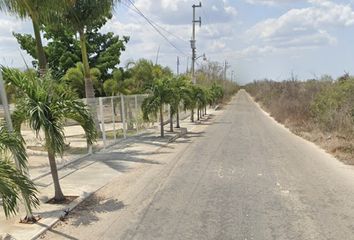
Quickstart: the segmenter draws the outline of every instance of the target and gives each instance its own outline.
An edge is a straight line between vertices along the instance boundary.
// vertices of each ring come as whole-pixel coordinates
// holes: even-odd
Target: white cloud
[[[151,17],[158,20],[163,23],[176,25],[183,24],[190,24],[192,20],[192,4],[195,3],[188,0],[136,0],[135,4],[146,16]],[[196,10],[197,17],[200,16],[204,16],[203,12],[207,12],[209,18],[213,19],[213,22],[229,22],[238,13],[235,7],[227,1],[222,1],[202,0],[202,9],[198,8]],[[121,5],[125,5],[129,3],[124,3]],[[194,2],[198,4],[198,1]]]
[[[254,5],[258,4],[263,5],[274,6],[279,4],[290,3],[302,2],[306,0],[246,0],[247,3],[254,4]]]
[[[311,0],[312,6],[310,7],[298,9],[291,9],[281,16],[277,18],[273,18],[267,19],[258,23],[249,29],[246,34],[247,38],[251,40],[266,43],[272,42],[273,45],[286,47],[297,46],[315,46],[335,44],[337,40],[329,32],[330,29],[334,27],[345,27],[354,25],[354,12],[350,5],[342,4],[337,4],[329,1],[315,0]]]

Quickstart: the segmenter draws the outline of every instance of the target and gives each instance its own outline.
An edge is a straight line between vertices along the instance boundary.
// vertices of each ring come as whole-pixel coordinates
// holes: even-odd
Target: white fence
[[[64,165],[73,160],[108,147],[124,139],[138,135],[151,129],[159,127],[159,119],[150,118],[150,121],[144,121],[141,107],[143,102],[147,95],[133,95],[125,96],[106,97],[91,99],[83,99],[83,101],[89,104],[93,104],[93,109],[95,109],[101,131],[101,133],[97,140],[91,148],[88,147],[85,138],[85,134],[82,128],[75,121],[67,120],[64,126],[64,132],[66,137],[65,141],[66,145],[63,156],[57,156],[57,162],[59,167]],[[43,133],[38,136],[25,124],[21,127],[21,133],[26,143],[27,151],[29,158],[29,163],[30,173],[34,178],[47,170],[44,170],[49,168]],[[169,120],[169,106],[164,106],[164,120]],[[180,120],[189,116],[189,113],[184,111],[181,106],[180,113]],[[0,104],[0,120],[3,120],[3,109]],[[14,106],[9,106],[12,111]]]

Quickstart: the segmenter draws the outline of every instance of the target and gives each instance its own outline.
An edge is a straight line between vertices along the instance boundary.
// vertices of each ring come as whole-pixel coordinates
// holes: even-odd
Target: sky
[[[234,70],[236,81],[241,84],[266,78],[278,81],[288,79],[293,75],[299,79],[319,78],[327,73],[335,78],[346,73],[354,73],[354,0],[206,0],[202,0],[202,8],[196,8],[196,16],[202,18],[202,25],[196,27],[197,51],[198,56],[205,54],[208,61],[229,62],[228,77]],[[127,0],[123,0],[115,7],[114,16],[103,28],[103,32],[111,31],[118,35],[131,36],[126,51],[122,53],[120,65],[124,66],[128,61],[146,58],[167,66],[176,71],[176,58],[180,57],[180,66],[181,72],[186,71],[187,63],[191,62],[191,54],[190,41],[192,33],[192,4],[198,4],[199,0],[135,0],[134,4],[148,19],[152,20],[160,31],[169,41],[160,35],[143,17],[136,13],[134,6]],[[23,67],[31,64],[31,57],[21,50],[11,32],[33,33],[31,22],[0,13],[0,64],[15,67]],[[197,67],[206,62],[200,57],[197,62]]]

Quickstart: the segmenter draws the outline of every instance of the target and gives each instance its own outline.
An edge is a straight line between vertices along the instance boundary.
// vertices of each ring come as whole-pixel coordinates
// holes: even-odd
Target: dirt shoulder
[[[338,133],[334,132],[323,132],[313,124],[300,124],[294,120],[288,119],[284,121],[280,121],[273,116],[271,111],[261,103],[257,102],[261,108],[277,121],[279,123],[283,125],[287,128],[293,133],[305,139],[314,143],[319,146],[323,149],[328,153],[332,155],[342,162],[349,165],[354,165],[354,139],[348,137]]]

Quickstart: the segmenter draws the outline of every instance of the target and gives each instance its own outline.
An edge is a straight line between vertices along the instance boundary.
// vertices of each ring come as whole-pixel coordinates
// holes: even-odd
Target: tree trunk
[[[200,109],[198,107],[197,112],[197,119],[199,122],[200,118]]]
[[[47,63],[45,53],[42,42],[39,25],[37,21],[36,20],[32,18],[32,21],[35,38],[36,44],[36,50],[38,61],[39,72],[41,77],[42,77],[46,74],[47,70]]]
[[[193,121],[194,123],[194,109],[192,109],[191,112],[191,119],[190,117],[192,123]]]
[[[163,105],[161,105],[160,108],[160,127],[161,137],[164,137],[164,127],[163,112]]]
[[[170,108],[170,132],[173,132],[174,131],[173,126],[173,113],[171,105]]]
[[[176,115],[176,128],[180,128],[180,119],[179,108],[177,108]]]
[[[52,175],[55,192],[54,200],[58,202],[61,201],[63,201],[65,198],[60,186],[59,180],[57,167],[56,163],[55,154],[50,148],[48,151],[48,156],[51,172]]]
[[[82,60],[84,68],[85,92],[85,96],[87,99],[87,103],[91,111],[92,116],[93,116],[97,132],[101,135],[101,130],[98,118],[95,95],[94,89],[91,77],[89,64],[87,51],[86,44],[86,37],[83,29],[79,31],[80,39],[81,50],[82,56]]]
[[[207,106],[205,106],[205,110],[204,114],[207,115]]]

